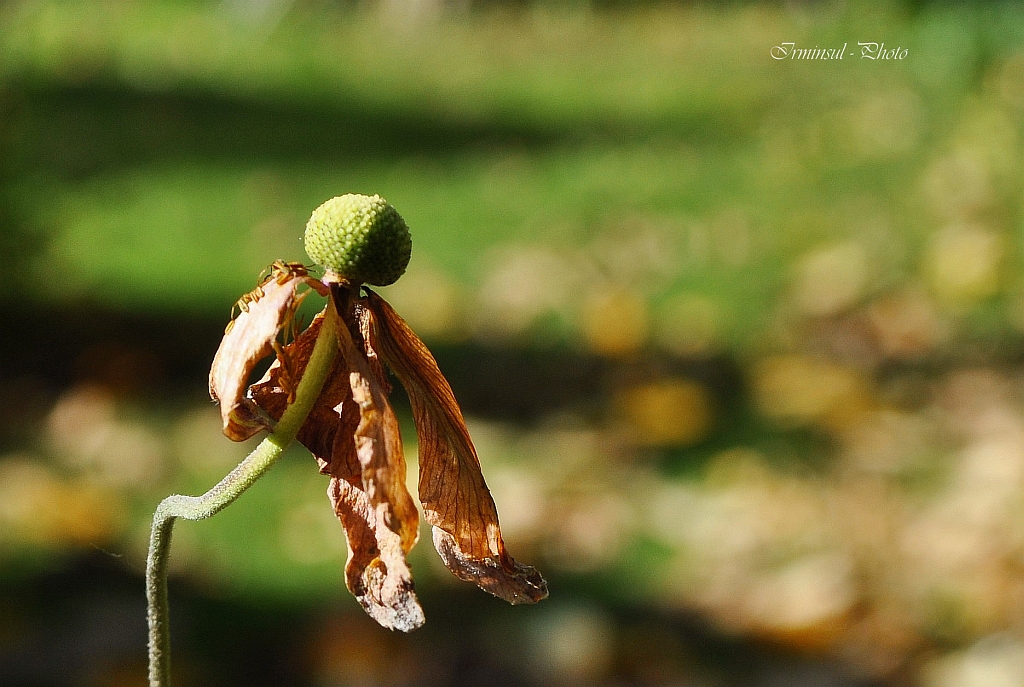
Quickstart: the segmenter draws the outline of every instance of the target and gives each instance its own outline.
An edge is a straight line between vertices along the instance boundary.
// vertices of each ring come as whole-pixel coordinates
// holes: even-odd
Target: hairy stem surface
[[[325,322],[320,331],[311,356],[296,392],[295,401],[287,408],[274,429],[247,457],[216,485],[200,497],[173,494],[161,502],[155,511],[147,560],[146,578],[149,634],[149,687],[170,687],[169,655],[170,639],[168,620],[167,566],[174,523],[177,518],[198,520],[210,517],[231,504],[269,469],[294,439],[320,393],[337,351],[334,324]],[[332,317],[330,308],[326,317]]]

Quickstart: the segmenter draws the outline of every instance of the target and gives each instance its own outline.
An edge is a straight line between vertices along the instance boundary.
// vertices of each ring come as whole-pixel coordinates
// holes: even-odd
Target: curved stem
[[[232,503],[270,468],[294,439],[320,393],[337,351],[335,329],[332,323],[326,321],[321,328],[309,361],[297,388],[295,400],[285,411],[273,431],[237,466],[221,481],[202,496],[171,495],[160,503],[154,515],[146,571],[149,635],[149,687],[169,687],[169,654],[170,636],[168,622],[167,565],[174,522],[178,518],[198,520],[210,517]],[[329,307],[326,317],[336,316]]]

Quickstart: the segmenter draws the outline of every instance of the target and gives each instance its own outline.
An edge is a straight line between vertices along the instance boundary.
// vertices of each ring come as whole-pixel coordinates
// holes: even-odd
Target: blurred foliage
[[[20,684],[128,684],[142,676],[142,610],[86,585],[70,592],[67,579],[138,580],[153,505],[169,491],[200,493],[246,453],[220,436],[215,409],[202,405],[206,370],[231,306],[273,259],[300,260],[303,221],[323,199],[345,192],[381,193],[401,211],[414,232],[413,263],[386,296],[432,346],[465,407],[512,553],[550,576],[553,598],[534,609],[508,609],[449,578],[424,541],[412,558],[429,620],[426,630],[407,638],[377,633],[342,589],[343,539],[310,459],[297,450],[238,504],[209,522],[179,527],[172,562],[178,577],[182,684],[919,684],[929,687],[1024,684],[1024,274],[1024,16],[1018,3],[961,4],[840,2],[768,4],[333,2],[20,2],[0,4],[0,255],[13,278],[0,295],[8,425],[0,433],[0,604],[0,680]],[[877,40],[909,50],[906,60],[773,61],[768,50],[784,41],[823,47]],[[32,656],[66,655],[49,674]]]

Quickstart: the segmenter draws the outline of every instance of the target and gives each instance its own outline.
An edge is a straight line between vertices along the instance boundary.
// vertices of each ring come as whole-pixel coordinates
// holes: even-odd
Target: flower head
[[[350,281],[383,286],[393,283],[403,274],[411,256],[412,243],[409,230],[404,220],[391,205],[379,196],[348,194],[327,201],[315,210],[307,223],[304,239],[306,252],[314,262],[335,273],[343,275]]]
[[[411,248],[407,226],[394,209],[377,196],[343,196],[327,202],[313,213],[306,231],[307,252],[327,269],[323,279],[315,279],[301,264],[277,262],[256,290],[239,301],[240,314],[230,323],[211,367],[210,392],[220,405],[225,435],[238,442],[274,425],[291,401],[322,327],[332,327],[339,350],[324,386],[296,438],[315,456],[322,473],[330,477],[328,496],[345,530],[349,548],[345,583],[370,616],[385,627],[409,631],[425,622],[406,557],[418,538],[418,513],[405,484],[406,469],[398,421],[388,401],[390,386],[384,370],[387,366],[407,390],[419,439],[419,496],[437,551],[454,575],[514,604],[535,602],[547,596],[546,582],[534,568],[517,563],[503,546],[495,505],[482,475],[479,460],[452,390],[426,346],[386,301],[360,283],[390,284],[404,272]],[[295,310],[311,289],[329,300],[326,306],[303,331],[295,333]],[[259,361],[273,353],[276,358],[262,379],[246,388],[247,379]]]

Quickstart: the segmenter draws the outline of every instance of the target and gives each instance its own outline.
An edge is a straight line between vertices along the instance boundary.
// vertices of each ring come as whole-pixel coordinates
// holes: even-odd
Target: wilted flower
[[[419,496],[426,520],[433,526],[433,543],[445,564],[456,576],[514,604],[535,602],[547,596],[546,582],[534,568],[517,563],[504,548],[495,508],[461,412],[450,387],[427,348],[385,300],[362,284],[387,285],[404,273],[412,249],[407,226],[394,209],[379,197],[348,195],[326,202],[312,214],[305,233],[306,252],[326,269],[323,279],[312,278],[302,264],[277,262],[257,289],[239,300],[240,314],[228,325],[209,376],[211,396],[220,402],[224,433],[238,442],[274,425],[291,402],[322,327],[333,327],[338,349],[329,376],[296,438],[314,454],[322,473],[330,476],[328,495],[348,539],[347,585],[370,616],[387,628],[410,631],[424,622],[406,557],[418,538],[418,513],[405,484],[406,468],[398,422],[387,398],[391,387],[384,371],[385,364],[403,385],[410,399],[419,440]],[[326,306],[302,332],[296,334],[295,311],[310,289],[329,299]],[[261,380],[246,388],[248,377],[260,360],[273,353],[277,357]]]

